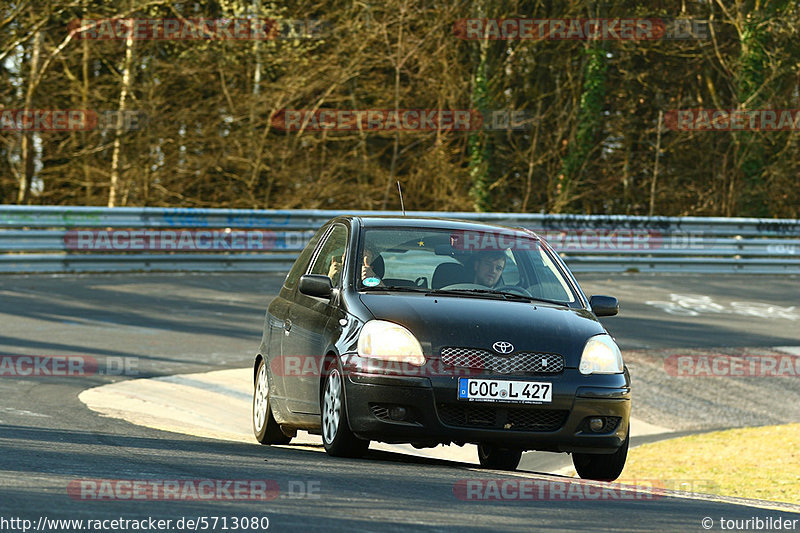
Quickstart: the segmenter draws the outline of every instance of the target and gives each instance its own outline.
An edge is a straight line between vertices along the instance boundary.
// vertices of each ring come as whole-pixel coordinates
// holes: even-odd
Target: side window
[[[340,284],[347,241],[347,231],[345,227],[337,224],[330,233],[314,261],[309,272],[311,274],[317,274],[326,275],[330,277],[334,286],[338,286]]]
[[[294,288],[302,274],[306,271],[309,261],[321,238],[327,228],[321,228],[310,240],[299,256],[286,278],[283,286],[290,290]]]

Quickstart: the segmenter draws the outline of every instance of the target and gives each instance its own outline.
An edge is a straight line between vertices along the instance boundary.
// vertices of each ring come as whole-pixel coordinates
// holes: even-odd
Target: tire
[[[588,479],[600,481],[613,481],[617,479],[623,471],[626,461],[629,446],[630,432],[630,427],[625,439],[619,449],[614,454],[598,454],[572,453],[573,464],[579,476],[584,479]]]
[[[252,417],[254,434],[257,440],[262,444],[288,444],[292,438],[284,434],[273,416],[269,399],[269,383],[265,361],[263,358],[260,362],[255,383],[252,407]]]
[[[337,367],[333,366],[327,373],[321,401],[321,419],[323,443],[326,451],[329,455],[339,457],[360,457],[364,455],[371,441],[357,438],[351,431],[347,418],[344,391],[344,381],[341,373]]]
[[[507,449],[485,444],[478,444],[478,457],[481,467],[502,470],[508,470],[513,471],[517,468],[521,459],[522,451],[513,449]]]

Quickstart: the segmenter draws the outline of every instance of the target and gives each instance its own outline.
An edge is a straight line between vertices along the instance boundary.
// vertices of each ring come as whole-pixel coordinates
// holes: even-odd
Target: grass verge
[[[619,479],[637,479],[684,480],[698,486],[713,487],[713,494],[800,504],[800,423],[783,425],[735,429],[677,438],[639,446],[630,450],[625,468]]]

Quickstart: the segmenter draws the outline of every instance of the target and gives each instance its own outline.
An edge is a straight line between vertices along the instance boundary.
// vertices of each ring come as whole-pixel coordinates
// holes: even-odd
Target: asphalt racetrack
[[[320,530],[420,531],[719,531],[721,520],[794,520],[794,530],[800,530],[800,506],[741,501],[717,496],[595,485],[574,485],[554,468],[566,455],[536,453],[515,473],[481,470],[470,463],[372,448],[366,460],[331,459],[315,445],[272,447],[161,430],[91,411],[78,397],[86,389],[137,378],[159,378],[249,367],[259,343],[266,305],[277,292],[283,277],[269,274],[0,276],[0,356],[76,355],[97,360],[97,371],[71,377],[0,377],[0,531],[22,531],[23,519],[45,531],[77,531],[77,523],[60,528],[49,519],[107,520],[83,531],[120,531],[111,520],[172,520],[164,531],[231,531],[245,519],[276,531]],[[602,320],[621,345],[636,385],[633,411],[650,424],[661,424],[681,432],[747,425],[798,422],[796,378],[773,378],[769,390],[746,405],[715,396],[713,390],[698,391],[696,380],[680,380],[680,388],[659,389],[666,380],[656,357],[685,350],[707,351],[765,349],[791,354],[800,344],[798,277],[677,275],[591,275],[578,276],[587,294],[610,294],[621,298],[621,315]],[[213,499],[167,498],[142,499],[128,490],[134,481],[196,489],[202,481],[237,483],[251,492],[236,493],[217,488]],[[669,406],[675,395],[698,395],[707,407],[676,417]],[[513,489],[532,485],[547,489],[537,497],[515,497]],[[213,396],[196,395],[196,409],[202,411]],[[502,486],[506,496],[492,499],[489,487]],[[114,492],[115,499],[100,499],[101,487]],[[197,416],[189,402],[185,417]]]

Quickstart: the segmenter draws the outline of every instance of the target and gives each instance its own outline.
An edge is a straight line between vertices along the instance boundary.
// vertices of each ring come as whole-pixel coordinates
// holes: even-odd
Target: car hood
[[[421,343],[427,356],[438,355],[442,347],[448,346],[492,350],[492,344],[498,341],[512,342],[515,351],[531,351],[563,354],[568,367],[577,367],[586,339],[607,332],[588,310],[552,306],[545,304],[466,297],[412,295],[406,294],[369,294],[361,293],[361,301],[377,319],[398,323],[410,330]]]

